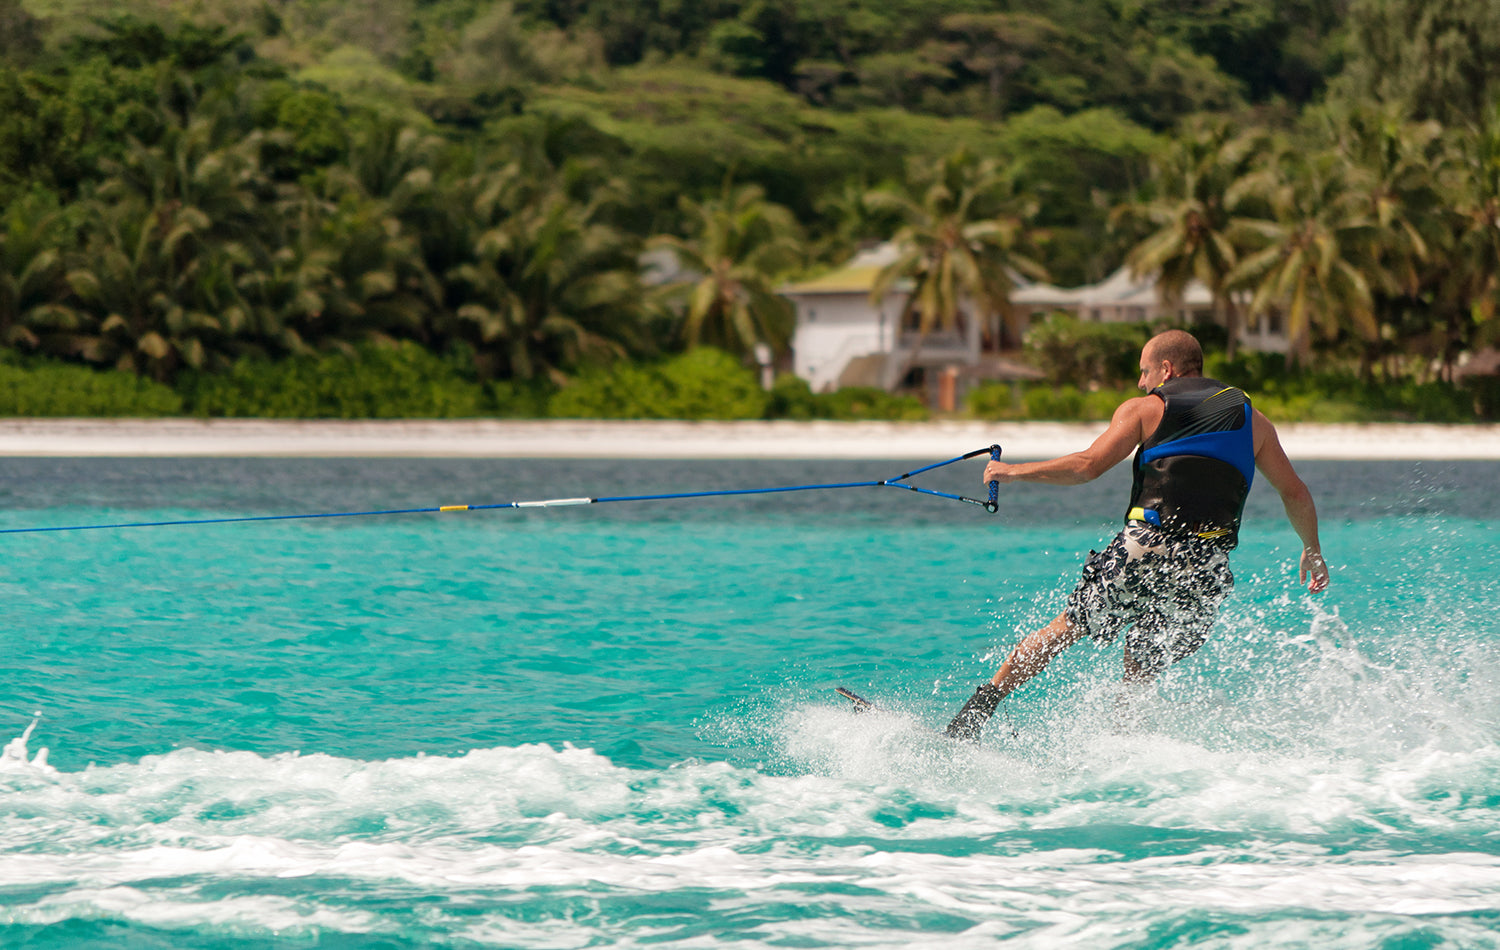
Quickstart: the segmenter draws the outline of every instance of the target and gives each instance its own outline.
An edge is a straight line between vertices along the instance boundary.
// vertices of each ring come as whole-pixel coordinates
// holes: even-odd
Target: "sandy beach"
[[[846,458],[942,459],[998,442],[1010,458],[1048,458],[1085,447],[1102,429],[1104,424],[939,422],[919,423],[595,421],[551,420],[360,421],[0,419],[0,455],[24,457],[275,457],[678,458]],[[1326,425],[1294,424],[1281,427],[1282,440],[1293,459],[1500,459],[1500,425],[1454,426],[1415,424]]]

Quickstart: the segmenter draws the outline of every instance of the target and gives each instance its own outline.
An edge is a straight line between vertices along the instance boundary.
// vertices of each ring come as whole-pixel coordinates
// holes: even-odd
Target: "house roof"
[[[812,279],[785,285],[778,291],[784,295],[800,295],[854,293],[868,294],[874,286],[876,278],[882,269],[897,259],[900,249],[892,242],[884,242],[859,251],[843,266]],[[898,281],[894,289],[902,289],[904,283]],[[905,289],[909,289],[909,283],[905,283]]]
[[[869,293],[881,268],[876,266],[856,267],[847,266],[810,280],[784,285],[779,292],[785,295],[801,295],[843,293]]]
[[[1067,289],[1041,282],[1022,287],[1011,293],[1010,299],[1013,304],[1030,304],[1047,306],[1076,305],[1084,288],[1076,289]]]
[[[1152,277],[1137,278],[1132,275],[1128,266],[1123,266],[1099,283],[1075,288],[1059,288],[1049,284],[1039,283],[1024,287],[1014,292],[1010,297],[1013,303],[1047,306],[1156,306],[1160,301],[1158,282]],[[1212,296],[1205,285],[1195,279],[1188,282],[1182,293],[1182,305],[1195,307],[1212,305]]]

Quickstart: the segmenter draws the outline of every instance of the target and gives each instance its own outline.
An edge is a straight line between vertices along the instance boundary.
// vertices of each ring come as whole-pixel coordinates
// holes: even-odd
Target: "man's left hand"
[[[1330,576],[1326,562],[1320,553],[1305,549],[1302,553],[1300,563],[1299,577],[1301,582],[1306,584],[1309,592],[1315,593],[1320,592],[1327,588],[1330,582]]]

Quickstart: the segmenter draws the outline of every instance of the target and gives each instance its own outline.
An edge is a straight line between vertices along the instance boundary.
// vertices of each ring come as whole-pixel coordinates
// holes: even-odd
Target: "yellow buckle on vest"
[[[1148,512],[1144,507],[1137,506],[1130,509],[1126,516],[1126,522],[1137,522],[1149,525],[1157,525],[1157,522],[1148,517]],[[1213,540],[1227,536],[1232,533],[1232,529],[1224,528],[1195,533],[1194,536],[1206,540]],[[1156,512],[1149,512],[1153,516]]]

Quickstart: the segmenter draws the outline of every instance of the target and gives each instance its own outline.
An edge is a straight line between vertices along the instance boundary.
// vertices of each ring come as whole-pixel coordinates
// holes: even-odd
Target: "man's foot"
[[[987,682],[979,686],[974,693],[946,728],[945,734],[951,738],[974,742],[979,740],[983,726],[993,715],[1002,697],[999,687]]]

